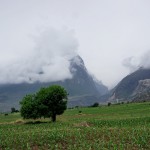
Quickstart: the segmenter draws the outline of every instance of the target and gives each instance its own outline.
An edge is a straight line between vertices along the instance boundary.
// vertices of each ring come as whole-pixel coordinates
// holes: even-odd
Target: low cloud
[[[140,66],[145,68],[148,69],[150,68],[150,50],[145,53],[145,54],[141,56],[140,65]]]
[[[70,66],[70,60],[77,55],[78,43],[77,39],[74,36],[74,32],[70,30],[65,29],[59,30],[53,28],[49,28],[39,33],[36,37],[32,38],[34,47],[30,48],[27,45],[27,49],[25,49],[26,45],[22,45],[24,52],[17,54],[16,51],[12,52],[11,50],[5,51],[1,51],[1,56],[0,65],[0,71],[1,69],[0,78],[0,82],[1,84],[10,83],[20,83],[24,82],[31,83],[39,81],[37,82],[47,82],[64,80],[69,78],[73,78],[69,68]]]
[[[143,55],[142,55],[138,57],[135,57],[131,56],[133,57],[129,57],[125,59],[124,59],[122,63],[123,65],[124,66],[128,68],[130,72],[133,72],[141,67],[146,68],[144,69],[149,69],[150,67],[150,51],[145,52]]]
[[[133,57],[129,57],[125,59],[124,59],[122,63],[123,65],[124,66],[128,68],[130,72],[135,72],[133,71],[137,70],[138,66],[138,63],[136,58],[132,56]]]

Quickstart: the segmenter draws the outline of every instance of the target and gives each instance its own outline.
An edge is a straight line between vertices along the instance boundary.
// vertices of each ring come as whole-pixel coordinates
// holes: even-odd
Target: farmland
[[[142,149],[146,150],[150,149],[150,105],[149,101],[144,103],[135,103],[116,105],[95,107],[85,108],[78,108],[70,109],[66,110],[64,114],[57,117],[56,123],[51,123],[50,119],[32,120],[23,120],[19,113],[10,114],[6,117],[4,114],[0,114],[0,150],[36,150],[49,150],[60,150],[58,149],[67,150],[96,150],[100,149],[125,150],[123,149],[130,150],[128,149],[137,150]]]

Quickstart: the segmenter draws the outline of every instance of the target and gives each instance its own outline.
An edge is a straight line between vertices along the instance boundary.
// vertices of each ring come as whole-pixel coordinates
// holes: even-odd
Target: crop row
[[[140,124],[137,126],[133,127],[120,126],[116,126],[118,121],[107,122],[101,120],[93,121],[95,120],[88,122],[84,122],[71,124],[58,122],[54,124],[51,123],[31,124],[11,125],[13,124],[4,125],[0,125],[0,149],[4,150],[12,149],[10,150],[33,149],[56,149],[54,150],[61,149],[67,150],[84,149],[107,149],[150,149],[150,127],[144,124]],[[127,124],[126,120],[122,120],[122,124]],[[146,118],[145,120],[148,124],[148,118]],[[140,123],[140,119],[136,119],[139,121]],[[144,120],[144,119],[143,118],[142,123]],[[102,124],[99,123],[102,122]]]

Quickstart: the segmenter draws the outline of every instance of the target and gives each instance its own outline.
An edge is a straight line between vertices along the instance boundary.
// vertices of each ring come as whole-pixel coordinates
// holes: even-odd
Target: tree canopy
[[[62,87],[58,85],[54,85],[46,88],[41,88],[36,94],[30,95],[25,96],[20,103],[21,105],[21,110],[20,108],[21,116],[25,119],[31,119],[29,118],[35,119],[43,117],[45,118],[47,117],[51,117],[53,122],[57,121],[56,120],[56,115],[58,115],[63,114],[67,107],[67,95],[68,95],[66,90]]]

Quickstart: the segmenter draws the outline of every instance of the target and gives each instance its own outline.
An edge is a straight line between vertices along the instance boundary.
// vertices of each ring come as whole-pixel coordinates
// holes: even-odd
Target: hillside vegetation
[[[19,150],[36,150],[40,149],[47,150],[45,149],[56,150],[62,149],[65,150],[93,150],[104,149],[115,150],[119,149],[126,150],[132,149],[136,150],[143,149],[147,150],[150,149],[150,102],[144,103],[136,103],[117,105],[105,106],[90,108],[79,108],[69,109],[62,115],[58,116],[58,121],[55,123],[50,122],[50,119],[32,120],[22,120],[19,113],[9,114],[6,116],[3,114],[0,115],[0,150],[10,149]]]

